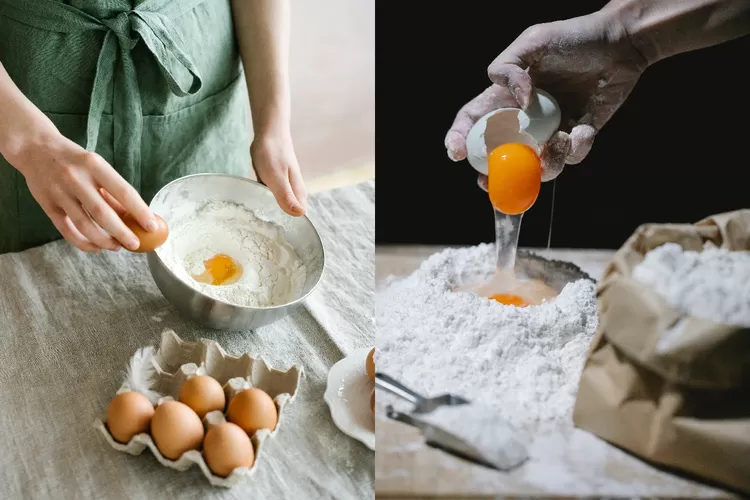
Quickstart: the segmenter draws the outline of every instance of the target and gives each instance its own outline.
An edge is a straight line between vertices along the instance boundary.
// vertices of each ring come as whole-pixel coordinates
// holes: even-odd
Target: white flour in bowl
[[[390,375],[428,397],[451,392],[490,407],[518,428],[530,430],[539,423],[570,420],[579,378],[589,345],[597,326],[595,287],[592,281],[582,279],[566,285],[556,299],[550,303],[522,308],[504,305],[468,292],[453,292],[455,287],[491,273],[494,260],[494,245],[484,244],[476,247],[446,250],[430,257],[409,277],[390,281],[377,295],[376,316],[377,323],[376,354],[378,370]]]
[[[686,314],[722,323],[750,327],[750,251],[732,251],[716,248],[707,248],[700,252],[683,250],[681,246],[675,243],[667,243],[648,252],[642,262],[635,267],[632,274],[633,278],[647,285],[666,299],[671,306]]]
[[[180,279],[193,288],[213,298],[236,305],[245,306],[264,307],[284,304],[293,301],[300,296],[306,277],[306,270],[294,249],[285,238],[283,228],[273,223],[262,220],[245,207],[233,203],[211,201],[197,207],[170,224],[170,232],[166,243],[156,250],[168,268]],[[204,261],[220,254],[228,255],[241,266],[241,274],[239,280],[231,284],[215,285],[200,282],[192,278],[205,270]]]

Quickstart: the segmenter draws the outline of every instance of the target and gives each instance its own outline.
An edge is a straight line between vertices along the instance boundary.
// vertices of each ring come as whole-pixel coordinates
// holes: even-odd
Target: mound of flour
[[[376,317],[377,322],[376,353],[378,370],[388,374],[427,396],[451,392],[488,406],[517,427],[531,429],[538,423],[570,420],[580,374],[589,344],[597,326],[595,287],[589,279],[568,283],[552,303],[522,308],[504,305],[468,292],[453,292],[455,286],[479,281],[491,274],[495,256],[494,245],[484,244],[476,247],[446,250],[430,257],[409,277],[389,281],[377,294]]]
[[[667,243],[648,252],[642,262],[635,267],[632,274],[633,278],[647,285],[664,297],[671,306],[686,314],[722,323],[750,327],[750,251],[729,251],[725,249],[707,248],[700,252],[684,250],[679,244]]]

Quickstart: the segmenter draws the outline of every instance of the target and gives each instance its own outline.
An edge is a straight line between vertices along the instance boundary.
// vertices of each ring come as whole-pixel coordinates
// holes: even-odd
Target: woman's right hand
[[[25,177],[29,190],[64,238],[74,246],[84,251],[97,252],[103,249],[116,251],[123,247],[135,251],[140,245],[139,239],[125,224],[119,216],[128,211],[147,230],[156,229],[156,222],[150,209],[135,189],[126,181],[100,155],[88,151],[64,136],[41,114],[36,116],[39,127],[28,128],[33,131],[18,142],[23,145],[16,148],[12,154],[6,154],[6,159]]]

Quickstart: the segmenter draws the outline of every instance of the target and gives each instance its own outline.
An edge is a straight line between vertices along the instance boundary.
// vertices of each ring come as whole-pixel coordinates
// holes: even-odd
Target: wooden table
[[[448,499],[452,498],[571,497],[625,497],[640,496],[670,498],[736,498],[724,492],[659,470],[581,430],[561,427],[559,431],[560,446],[551,453],[548,461],[559,463],[559,471],[551,467],[549,477],[529,479],[529,473],[524,473],[524,468],[505,474],[473,465],[426,446],[419,431],[407,425],[387,419],[382,408],[379,404],[376,419],[377,452],[375,461],[377,498],[400,499],[433,498]],[[431,246],[378,246],[376,250],[376,283],[390,275],[403,276],[413,272],[425,258],[444,248]],[[600,278],[613,253],[608,250],[550,250],[549,258],[573,262],[595,279]],[[547,256],[546,250],[535,250],[542,255]],[[555,476],[567,479],[556,482]],[[592,475],[592,463],[597,472]]]

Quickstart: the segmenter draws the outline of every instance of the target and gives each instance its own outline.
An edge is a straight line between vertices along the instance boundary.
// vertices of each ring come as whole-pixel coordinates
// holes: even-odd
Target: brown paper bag
[[[710,245],[735,250],[750,250],[750,210],[739,210],[710,217],[695,224],[647,224],[639,227],[615,255],[597,289],[600,323],[581,376],[573,418],[576,425],[651,462],[679,470],[745,492],[750,492],[750,329],[683,315],[648,287],[631,279],[631,272],[648,251],[668,242],[676,242],[686,249],[699,251]]]

